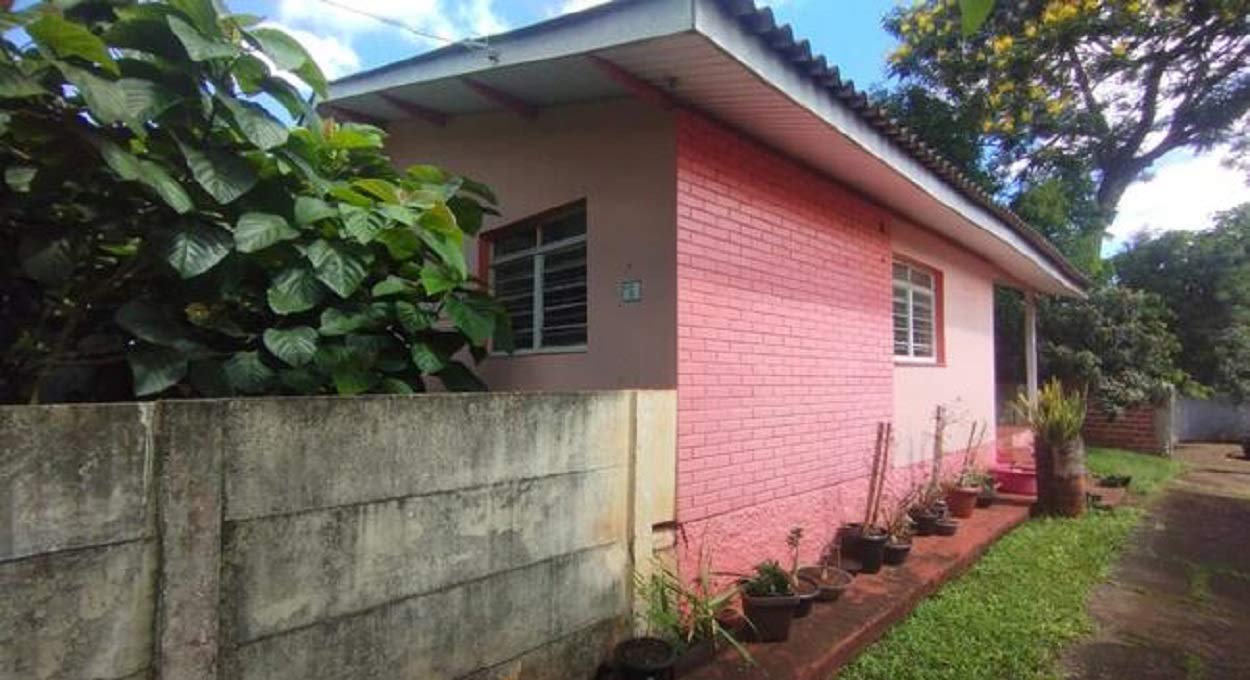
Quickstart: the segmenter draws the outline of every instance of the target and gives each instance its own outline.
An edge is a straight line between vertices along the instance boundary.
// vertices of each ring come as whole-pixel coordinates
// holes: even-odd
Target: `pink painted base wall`
[[[678,517],[691,550],[704,543],[717,550],[717,569],[741,570],[766,557],[778,557],[790,527],[805,526],[813,553],[852,508],[861,507],[877,422],[890,419],[893,405],[890,342],[890,243],[881,212],[844,189],[706,119],[685,111],[679,115],[677,134]]]

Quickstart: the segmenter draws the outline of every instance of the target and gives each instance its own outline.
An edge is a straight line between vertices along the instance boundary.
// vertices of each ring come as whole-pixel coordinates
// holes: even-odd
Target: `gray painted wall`
[[[1198,399],[1187,397],[1180,397],[1177,401],[1178,437],[1183,441],[1210,441],[1239,442],[1250,433],[1250,403],[1239,403],[1230,397],[1217,396],[1210,399]]]
[[[371,678],[586,678],[629,624],[633,554],[650,546],[652,524],[672,519],[675,396],[670,390],[558,394],[427,395],[415,397],[311,398],[161,402],[150,404],[0,408],[0,589],[0,678],[344,679]]]

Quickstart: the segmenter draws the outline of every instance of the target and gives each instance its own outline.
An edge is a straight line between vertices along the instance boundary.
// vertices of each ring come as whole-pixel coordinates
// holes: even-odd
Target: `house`
[[[490,221],[473,247],[478,268],[510,310],[519,348],[513,356],[493,356],[481,369],[489,385],[503,390],[677,389],[677,426],[674,521],[691,543],[719,548],[717,567],[737,569],[782,552],[789,527],[805,525],[814,552],[838,523],[861,515],[878,422],[891,421],[895,434],[893,474],[903,480],[924,476],[933,447],[935,407],[944,405],[952,415],[942,446],[953,455],[972,445],[983,458],[995,442],[994,286],[1035,294],[1079,295],[1087,282],[1053,247],[874,107],[827,62],[750,0],[620,0],[473,43],[457,44],[339,80],[332,85],[331,113],[386,127],[390,152],[399,163],[434,163],[486,182],[498,193],[502,215]],[[968,436],[973,422],[990,430],[980,446]],[[1036,355],[1029,312],[1027,357]],[[1036,386],[1036,360],[1029,362],[1030,387]]]

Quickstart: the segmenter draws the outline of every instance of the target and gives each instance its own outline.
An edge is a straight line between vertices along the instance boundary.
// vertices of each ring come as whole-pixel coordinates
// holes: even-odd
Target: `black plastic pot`
[[[883,563],[885,547],[889,537],[883,533],[872,533],[870,534],[862,534],[857,541],[859,557],[862,565],[861,573],[868,574],[874,574],[879,572]]]
[[[914,534],[917,536],[930,536],[934,534],[936,529],[936,523],[940,519],[940,515],[936,512],[931,510],[923,510],[919,511],[914,511],[911,515],[914,525]]]
[[[902,542],[888,541],[884,547],[883,560],[884,564],[892,566],[898,566],[903,564],[906,560],[910,552],[912,546],[910,542]]]
[[[838,530],[836,539],[840,548],[841,557],[856,560],[860,559],[858,552],[859,547],[858,540],[862,533],[862,523],[848,523],[841,526]]]
[[[761,642],[782,642],[788,639],[791,623],[800,604],[800,598],[796,596],[755,597],[744,594],[742,598],[744,613],[750,624],[749,629],[753,630],[755,639]]]
[[[976,507],[983,509],[992,506],[996,498],[997,494],[983,491],[978,496],[976,502]]]
[[[795,587],[795,592],[799,599],[799,604],[795,611],[794,618],[803,618],[809,615],[812,609],[813,603],[818,599],[820,591],[816,583],[810,580],[800,577]]]
[[[818,590],[817,601],[832,602],[838,600],[851,584],[854,576],[849,572],[839,568],[818,566],[807,566],[799,569],[798,576],[816,583]]]
[[[677,655],[672,645],[662,639],[647,637],[628,639],[616,645],[613,657],[617,676],[623,680],[673,680],[675,676],[674,671]]]
[[[953,536],[956,534],[958,527],[958,521],[948,518],[944,518],[937,521],[935,525],[935,535],[947,537]]]

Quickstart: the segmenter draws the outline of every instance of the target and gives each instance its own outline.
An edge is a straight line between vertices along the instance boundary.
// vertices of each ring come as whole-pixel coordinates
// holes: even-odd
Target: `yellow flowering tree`
[[[1077,172],[1093,182],[1092,196],[1103,222],[1110,220],[1125,189],[1168,151],[1185,148],[1203,151],[1227,143],[1249,155],[1245,144],[1237,145],[1250,131],[1250,0],[1027,0],[997,3],[965,0],[926,0],[893,10],[884,25],[901,43],[890,59],[891,71],[905,87],[918,87],[976,121],[977,144],[985,152],[976,162],[1010,186]]]

